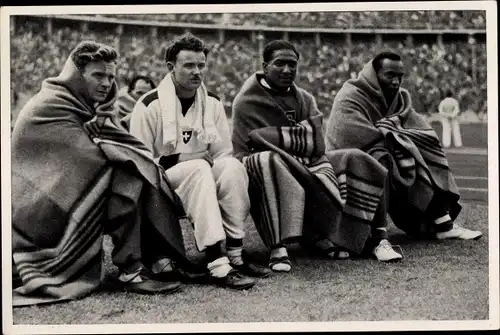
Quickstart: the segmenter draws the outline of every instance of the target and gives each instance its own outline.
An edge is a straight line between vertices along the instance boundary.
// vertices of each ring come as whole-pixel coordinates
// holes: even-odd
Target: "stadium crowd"
[[[440,47],[435,38],[424,42],[415,41],[414,46],[400,40],[389,40],[390,36],[385,37],[382,46],[376,44],[375,39],[352,40],[352,48],[348,47],[342,36],[337,36],[335,41],[326,41],[318,48],[313,37],[302,34],[300,38],[290,38],[301,54],[298,82],[316,96],[321,111],[328,114],[337,91],[346,80],[356,76],[362,65],[381,49],[390,48],[403,56],[407,67],[407,74],[404,85],[412,94],[417,112],[430,114],[437,112],[437,106],[448,88],[454,91],[464,111],[469,110],[478,113],[486,113],[486,43],[479,41],[475,42],[476,58],[471,57],[471,46],[465,37],[453,41],[445,40]],[[166,45],[176,34],[159,30],[154,42],[146,30],[137,30],[132,33],[126,32],[120,36],[111,30],[90,29],[84,32],[69,21],[62,21],[66,26],[58,25],[49,37],[42,21],[31,21],[27,19],[11,33],[11,78],[13,91],[30,96],[37,92],[43,79],[59,74],[70,51],[83,39],[92,39],[115,46],[120,51],[120,57],[117,78],[120,86],[127,85],[135,74],[150,75],[157,85],[167,70],[163,59]],[[208,59],[210,70],[207,80],[207,87],[220,96],[228,110],[237,92],[245,80],[260,65],[259,54],[259,41],[252,42],[248,32],[240,32],[238,37],[230,35],[221,44],[216,34],[208,32],[200,35],[211,47],[211,54]],[[476,61],[476,84],[473,80],[473,61]]]
[[[485,15],[483,11],[394,11],[390,12],[370,11],[361,12],[288,12],[266,13],[229,13],[225,14],[215,13],[169,14],[112,14],[98,15],[108,17],[149,21],[178,22],[184,22],[208,24],[229,24],[245,26],[254,26],[258,25],[265,26],[288,27],[361,28],[421,29],[485,29]]]

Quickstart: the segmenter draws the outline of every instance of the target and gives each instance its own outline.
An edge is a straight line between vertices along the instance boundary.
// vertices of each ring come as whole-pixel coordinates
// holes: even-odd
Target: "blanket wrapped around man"
[[[312,96],[301,88],[292,86],[301,107],[296,111],[298,123],[291,125],[284,111],[274,102],[273,98],[258,82],[259,74],[255,74],[244,84],[233,105],[233,143],[236,157],[242,160],[247,169],[250,179],[251,213],[257,228],[265,244],[269,247],[277,244],[296,241],[301,237],[308,239],[328,238],[337,245],[354,252],[361,252],[370,234],[370,224],[382,199],[383,187],[387,171],[371,157],[359,150],[340,150],[326,153],[322,128],[322,115],[317,108]]]
[[[446,204],[453,220],[457,217],[461,209],[459,192],[440,141],[432,127],[413,109],[410,94],[402,87],[389,107],[381,90],[372,62],[368,62],[357,78],[348,80],[335,97],[330,116],[326,126],[326,144],[328,150],[344,148],[358,148],[368,153],[388,167],[393,190],[390,202],[390,214],[396,225],[405,231],[417,233],[427,231],[432,227],[428,221],[421,218],[429,216],[427,212],[431,201]]]
[[[164,241],[158,248],[163,249],[174,259],[185,260],[185,254],[181,229],[175,213],[171,193],[160,167],[156,165],[144,145],[115,123],[106,109],[112,105],[116,96],[116,83],[106,102],[96,109],[88,99],[82,79],[70,56],[59,77],[45,79],[40,90],[23,108],[16,122],[12,136],[12,227],[13,271],[19,274],[23,285],[13,291],[13,306],[19,306],[53,302],[79,298],[92,292],[98,288],[103,278],[103,234],[119,229],[122,221],[141,213],[144,217],[141,222],[149,221]],[[101,137],[89,134],[90,124],[95,122],[101,122]]]

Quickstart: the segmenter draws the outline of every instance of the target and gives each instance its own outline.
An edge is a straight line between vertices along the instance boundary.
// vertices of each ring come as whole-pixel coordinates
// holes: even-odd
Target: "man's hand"
[[[96,137],[98,137],[100,132],[103,127],[105,122],[108,117],[109,116],[103,115],[96,115],[93,119],[89,121],[84,124],[84,128],[87,132],[91,138]]]
[[[206,160],[209,164],[211,167],[214,164],[213,159],[208,151],[202,151],[204,152],[194,153],[181,153],[179,156],[178,162],[183,162],[192,160],[197,159],[202,159]]]

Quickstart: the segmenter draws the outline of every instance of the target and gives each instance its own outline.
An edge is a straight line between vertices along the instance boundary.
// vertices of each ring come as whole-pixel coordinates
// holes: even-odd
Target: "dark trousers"
[[[392,165],[388,156],[384,156],[378,161],[389,170],[384,190],[387,211],[396,226],[407,233],[413,235],[426,235],[435,233],[434,228],[433,220],[447,214],[449,210],[449,204],[445,197],[440,193],[436,193],[432,199],[425,212],[420,211],[408,202],[408,195],[406,189],[398,184],[392,176]]]
[[[129,178],[126,172],[121,171],[115,174],[110,200],[110,207],[105,232],[111,236],[114,246],[112,257],[113,263],[121,269],[136,270],[142,265],[149,267],[156,261],[163,258],[170,258],[181,264],[185,264],[186,260],[182,233],[173,202],[159,190],[137,178]]]

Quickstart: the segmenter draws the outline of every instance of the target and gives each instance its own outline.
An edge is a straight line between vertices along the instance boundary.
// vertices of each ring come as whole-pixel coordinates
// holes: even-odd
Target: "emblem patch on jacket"
[[[187,144],[190,140],[192,136],[193,130],[192,128],[182,128],[181,131],[181,133],[184,145],[185,144]]]

